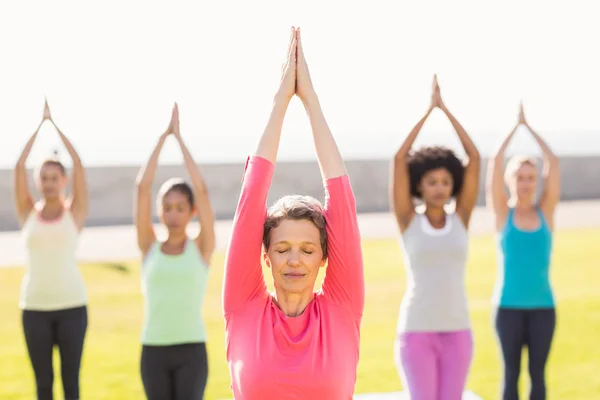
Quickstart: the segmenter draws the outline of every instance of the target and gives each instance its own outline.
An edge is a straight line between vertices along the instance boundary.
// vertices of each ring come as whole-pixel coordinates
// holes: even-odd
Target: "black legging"
[[[86,306],[54,311],[40,311],[24,310],[22,314],[22,320],[25,338],[29,355],[35,376],[38,400],[53,400],[53,347],[57,344],[60,354],[61,373],[64,395],[66,400],[76,400],[80,399],[79,386],[79,373],[87,326],[87,308]]]
[[[500,308],[497,311],[495,324],[498,337],[502,350],[504,366],[503,400],[518,400],[518,382],[520,371],[522,350],[525,345],[528,349],[530,384],[530,400],[546,400],[545,368],[551,346],[556,323],[556,314],[554,308],[535,309],[522,309]]]
[[[190,343],[186,344],[163,346],[143,346],[141,357],[141,375],[146,395],[148,400],[202,400],[208,377],[208,363],[205,343]]]

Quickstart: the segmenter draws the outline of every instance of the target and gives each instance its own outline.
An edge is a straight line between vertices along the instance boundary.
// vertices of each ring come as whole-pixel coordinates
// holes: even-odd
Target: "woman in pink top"
[[[364,283],[362,255],[354,195],[339,151],[323,115],[310,78],[300,39],[300,30],[292,28],[287,60],[283,68],[280,88],[275,96],[270,118],[254,155],[248,159],[226,260],[223,293],[227,356],[235,399],[323,399],[332,400],[353,398],[359,354],[360,326],[364,304]],[[266,201],[274,170],[282,126],[287,107],[294,93],[300,98],[310,119],[317,155],[326,193],[324,207],[314,198],[297,195],[283,197],[267,210]],[[261,258],[270,269],[274,281],[275,293],[268,293],[261,266]],[[321,290],[314,292],[314,285],[319,271],[327,262],[327,270]]]

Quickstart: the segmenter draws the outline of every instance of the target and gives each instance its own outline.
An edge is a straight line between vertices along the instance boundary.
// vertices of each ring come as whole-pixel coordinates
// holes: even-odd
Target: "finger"
[[[297,48],[297,53],[298,59],[304,59],[304,55],[302,43],[300,28],[297,28],[296,32]]]
[[[177,112],[177,108],[176,103],[175,103],[172,109],[172,114],[171,121],[173,122],[176,118]]]
[[[296,38],[294,38],[291,45],[289,54],[288,55],[288,65],[292,67],[294,67],[296,63],[297,57],[297,42]]]
[[[293,26],[292,26],[290,30],[290,36],[288,46],[286,53],[286,54],[289,59],[289,54],[290,54],[294,38],[295,34],[295,30]]]
[[[50,112],[48,102],[46,97],[45,96],[44,112],[49,118]]]

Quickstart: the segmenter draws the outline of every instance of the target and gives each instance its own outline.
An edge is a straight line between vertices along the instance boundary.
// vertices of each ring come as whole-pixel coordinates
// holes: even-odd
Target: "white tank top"
[[[44,221],[35,209],[29,215],[23,227],[22,232],[27,251],[26,273],[22,281],[19,305],[20,309],[43,311],[50,311],[83,306],[87,304],[87,296],[84,281],[77,265],[75,256],[79,234],[77,227],[69,210],[65,210],[59,219],[51,221]]]
[[[466,293],[465,276],[468,248],[468,233],[457,213],[447,214],[445,227],[438,229],[433,228],[424,214],[415,214],[410,224],[401,237],[407,278],[407,287],[401,304],[397,328],[397,332],[443,332],[470,329],[470,323]]]

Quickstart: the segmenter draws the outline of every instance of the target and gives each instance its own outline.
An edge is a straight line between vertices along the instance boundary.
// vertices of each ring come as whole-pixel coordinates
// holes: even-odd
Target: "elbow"
[[[468,155],[469,159],[469,162],[474,162],[480,164],[481,162],[481,155],[479,151],[474,147],[471,152],[470,151]]]
[[[151,188],[151,183],[146,181],[142,179],[138,179],[137,181],[136,179],[136,187],[138,195],[141,194],[147,194],[150,192]]]
[[[197,193],[196,193],[198,197],[207,198],[209,197],[209,192],[206,186],[206,185],[203,184],[198,186],[196,190]]]
[[[208,261],[209,261],[216,248],[216,245],[214,239],[211,243],[207,243],[206,248],[205,246],[204,252]]]
[[[403,147],[402,147],[395,153],[393,161],[396,163],[401,162],[406,162],[406,158],[408,154],[408,150]]]
[[[15,172],[20,172],[24,170],[25,170],[25,160],[23,159],[19,159],[16,163],[14,168],[15,170]]]
[[[78,168],[83,168],[83,164],[81,160],[81,159],[77,153],[74,153],[70,155],[73,163],[73,167]]]

